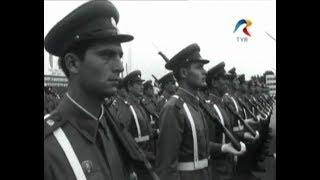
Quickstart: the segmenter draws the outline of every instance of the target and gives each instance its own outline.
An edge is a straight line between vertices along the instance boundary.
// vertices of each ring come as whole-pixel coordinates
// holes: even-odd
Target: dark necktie
[[[120,155],[112,138],[110,132],[105,123],[101,122],[100,121],[99,125],[97,137],[97,141],[100,148],[109,168],[111,172],[111,176],[113,180],[121,180],[125,179],[124,170],[123,164],[121,158],[120,160]],[[105,119],[101,119],[102,122]]]

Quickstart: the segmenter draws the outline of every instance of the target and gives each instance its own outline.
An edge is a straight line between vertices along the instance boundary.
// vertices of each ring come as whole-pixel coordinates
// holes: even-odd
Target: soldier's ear
[[[181,79],[183,79],[187,78],[188,73],[188,69],[184,67],[182,67],[179,71]]]
[[[79,72],[79,70],[81,62],[80,58],[75,54],[73,53],[67,53],[64,57],[64,59],[66,67],[70,73],[70,75],[73,74],[78,74]]]

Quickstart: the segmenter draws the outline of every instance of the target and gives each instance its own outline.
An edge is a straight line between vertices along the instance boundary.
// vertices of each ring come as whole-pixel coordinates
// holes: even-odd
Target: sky
[[[219,0],[159,1],[122,1],[112,1],[120,13],[120,19],[118,25],[120,33],[130,34],[134,36],[134,40],[128,43],[122,44],[124,55],[122,60],[126,69],[123,75],[135,70],[141,70],[143,79],[148,80],[153,80],[152,74],[159,78],[169,72],[164,68],[165,63],[154,46],[153,44],[166,55],[169,59],[185,47],[193,43],[197,43],[200,47],[200,53],[203,58],[211,61],[203,67],[208,70],[219,63],[224,61],[226,65],[225,69],[228,70],[235,66],[237,74],[245,74],[247,80],[253,75],[261,75],[267,70],[276,71],[276,42],[265,33],[267,32],[272,36],[276,38],[276,4],[275,0],[249,0],[245,1],[239,0]],[[74,9],[87,1],[78,0],[74,1],[62,1],[48,0],[44,2],[44,35],[46,35],[55,24]],[[237,22],[242,19],[250,20],[253,24],[247,28],[251,36],[246,35],[241,31],[245,26],[244,24],[233,34]],[[49,54],[45,50],[44,63],[44,75],[49,73]],[[238,37],[242,38],[247,37],[248,42],[237,42]],[[58,68],[56,63],[53,68]]]

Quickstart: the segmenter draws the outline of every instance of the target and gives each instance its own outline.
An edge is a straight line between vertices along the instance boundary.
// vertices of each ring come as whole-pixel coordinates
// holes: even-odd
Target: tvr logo
[[[233,33],[236,33],[239,29],[241,26],[245,25],[242,30],[242,31],[245,36],[240,36],[236,37],[237,42],[248,42],[248,37],[251,37],[251,33],[248,31],[248,27],[252,25],[252,21],[248,19],[242,19],[238,21],[235,26]]]

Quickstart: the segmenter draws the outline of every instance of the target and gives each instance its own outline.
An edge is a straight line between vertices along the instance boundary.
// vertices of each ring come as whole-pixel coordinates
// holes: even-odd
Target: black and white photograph
[[[276,180],[276,20],[276,0],[86,0],[44,0],[44,30],[44,57],[44,122],[44,180]]]

